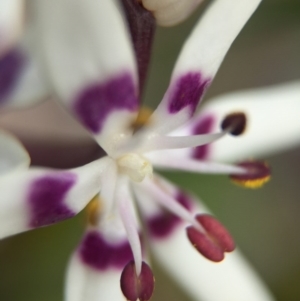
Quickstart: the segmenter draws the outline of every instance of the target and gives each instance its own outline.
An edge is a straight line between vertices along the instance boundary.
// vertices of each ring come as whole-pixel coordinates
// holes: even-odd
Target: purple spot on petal
[[[210,115],[202,117],[200,119],[195,126],[193,130],[193,134],[196,135],[206,134],[211,132],[214,125],[215,121],[214,117]],[[196,147],[192,155],[192,157],[196,159],[203,160],[207,158],[209,153],[209,150],[210,144],[200,146]]]
[[[14,89],[17,84],[21,74],[26,62],[24,55],[18,50],[14,49],[9,52],[3,57],[0,60],[0,104],[5,101],[6,101],[10,94]]]
[[[73,173],[64,172],[59,174],[53,175],[49,175],[41,177],[35,180],[31,185],[29,192],[28,201],[30,206],[31,212],[30,227],[39,227],[48,225],[52,224],[74,216],[76,214],[72,211],[63,203],[66,195],[75,183],[76,181],[76,177]]]
[[[170,97],[169,104],[169,109],[170,113],[175,114],[189,105],[191,115],[193,115],[196,109],[198,104],[211,81],[210,79],[204,79],[200,73],[193,73],[191,72],[177,79],[172,89],[172,93]]]
[[[162,211],[161,213],[149,219],[147,222],[150,234],[154,237],[157,238],[164,238],[172,233],[181,222],[182,222],[180,218],[173,214],[168,211]],[[176,200],[184,207],[189,210],[193,209],[192,208],[192,205],[190,199],[190,198],[187,194],[180,190],[176,197]]]
[[[108,115],[115,111],[123,110],[132,111],[136,111],[138,108],[138,98],[137,100],[135,85],[132,76],[128,73],[126,73],[102,83],[97,83],[88,87],[80,93],[76,100],[74,109],[81,122],[90,130],[94,133],[99,133]]]
[[[79,250],[82,261],[86,264],[95,269],[99,270],[103,270],[111,268],[123,269],[126,264],[133,259],[133,255],[128,240],[118,244],[111,244],[106,241],[98,232],[94,231],[88,233],[85,237],[83,241]]]
[[[191,200],[190,196],[185,192],[181,190],[177,193],[176,199],[178,202],[180,204],[185,208],[190,211],[191,211],[193,206]]]

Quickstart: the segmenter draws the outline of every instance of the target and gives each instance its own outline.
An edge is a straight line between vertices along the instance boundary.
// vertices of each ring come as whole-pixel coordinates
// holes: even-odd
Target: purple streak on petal
[[[76,182],[76,175],[69,172],[65,172],[55,175],[49,175],[41,177],[35,180],[31,185],[29,191],[28,200],[30,207],[31,212],[30,227],[39,227],[48,225],[53,224],[68,218],[72,217],[76,214],[71,210],[63,203],[66,195]]]
[[[180,218],[173,214],[168,211],[162,211],[162,212],[150,218],[147,222],[148,228],[149,228],[149,232],[151,236],[159,239],[162,239],[172,234],[172,233],[181,222],[182,222]],[[192,205],[190,199],[188,195],[182,191],[179,191],[176,197],[176,200],[184,207],[189,210],[193,209],[192,208]]]
[[[139,81],[139,89],[141,94],[143,89],[147,73],[150,60],[154,35],[155,35],[156,23],[155,19],[152,13],[147,10],[136,0],[122,0],[123,4],[130,30],[135,52],[136,57],[138,65]]]
[[[81,259],[85,264],[95,269],[100,270],[105,270],[110,268],[114,268],[122,270],[129,261],[133,260],[133,256],[130,245],[126,239],[122,243],[116,244],[112,244],[108,242],[102,237],[100,233],[96,231],[92,231],[87,234],[83,240],[80,247],[79,251]]]
[[[8,97],[12,92],[17,84],[23,69],[26,64],[26,60],[23,54],[18,49],[13,49],[0,59],[0,104],[6,101]]]
[[[190,72],[178,78],[174,84],[170,97],[169,102],[169,112],[173,114],[177,113],[181,110],[188,106],[190,107],[190,114],[193,115],[204,93],[208,87],[211,81],[210,79],[206,79],[199,73],[194,72]]]
[[[196,135],[207,134],[211,132],[215,122],[215,118],[211,115],[206,115],[208,116],[202,116],[199,120],[194,127],[191,134]],[[196,159],[203,160],[207,158],[208,157],[210,145],[206,143],[206,145],[196,147],[193,152],[192,157]]]
[[[83,124],[94,133],[99,133],[103,126],[108,115],[115,111],[123,110],[132,111],[136,111],[138,108],[138,100],[136,96],[136,91],[134,82],[132,76],[128,73],[123,73],[122,75],[113,78],[103,83],[97,83],[90,86],[85,89],[80,93],[75,101],[75,105],[74,108],[75,112]]]

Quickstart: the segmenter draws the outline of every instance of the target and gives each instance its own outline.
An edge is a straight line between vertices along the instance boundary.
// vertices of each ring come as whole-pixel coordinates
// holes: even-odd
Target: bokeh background
[[[218,217],[230,230],[240,248],[270,288],[278,301],[300,301],[300,148],[266,158],[274,170],[271,182],[261,189],[253,191],[243,189],[231,184],[227,177],[189,174],[180,172],[163,174],[173,181],[199,195]],[[205,100],[209,101],[213,96],[230,91],[279,83],[300,78],[300,0],[263,0],[262,4],[237,39],[228,54]],[[0,242],[0,301],[62,301],[65,270],[70,255],[80,238],[84,228],[84,212],[77,217],[57,225],[14,236]],[[50,100],[34,108],[19,112],[0,113],[0,126],[9,129],[19,136],[31,153],[33,164],[57,167],[71,167],[91,160],[99,154],[99,149],[78,125],[57,106],[54,101]],[[167,86],[172,67],[184,40],[202,12],[204,5],[186,22],[173,28],[165,29],[158,29],[154,47],[154,52],[149,81],[144,98],[147,105],[155,106],[161,98]],[[153,261],[156,278],[156,288],[153,300],[190,300]]]

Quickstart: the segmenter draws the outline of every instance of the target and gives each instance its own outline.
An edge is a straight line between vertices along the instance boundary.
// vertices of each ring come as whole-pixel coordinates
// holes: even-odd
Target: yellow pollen
[[[97,195],[91,200],[87,206],[86,210],[87,216],[87,223],[93,226],[95,226],[97,225],[101,209],[101,200],[99,196]]]
[[[153,110],[147,107],[141,107],[137,117],[135,121],[133,122],[131,126],[135,131],[148,124],[150,120],[150,116],[152,115]]]
[[[255,179],[246,179],[248,180],[239,179],[233,178],[235,179],[231,179],[234,183],[245,188],[256,189],[260,188],[270,180],[270,175],[264,177]]]

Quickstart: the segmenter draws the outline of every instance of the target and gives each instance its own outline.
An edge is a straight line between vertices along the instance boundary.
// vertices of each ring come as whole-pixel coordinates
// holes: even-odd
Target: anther
[[[224,226],[212,216],[205,214],[200,215],[196,215],[196,219],[201,226],[205,229],[205,233],[200,232],[193,226],[187,227],[187,234],[190,241],[197,250],[199,252],[205,257],[210,260],[216,262],[221,262],[224,258],[224,252],[230,252],[234,250],[235,246],[234,242],[230,234]]]
[[[264,184],[270,180],[271,172],[270,168],[265,162],[259,161],[246,161],[238,164],[236,165],[244,168],[248,171],[247,172],[243,174],[234,174],[230,175],[230,177],[233,181],[235,183],[241,186],[248,188],[253,188],[251,189],[259,188],[264,185]]]
[[[141,128],[149,123],[151,115],[152,115],[153,111],[153,110],[147,107],[142,107],[140,110],[136,119],[132,124],[131,126],[134,131],[137,131]]]
[[[235,112],[237,113],[232,113],[226,116],[222,122],[221,125],[222,130],[227,131],[234,136],[236,136],[240,135],[245,131],[246,127],[246,116],[244,113],[240,112]]]
[[[101,205],[101,201],[98,195],[91,200],[87,206],[86,210],[87,214],[87,221],[90,225],[94,226],[98,224],[98,222],[100,214]]]
[[[150,300],[154,290],[154,286],[155,280],[151,268],[144,262],[142,262],[142,267],[140,275],[136,274],[135,264],[134,261],[130,261],[125,267],[121,275],[120,283],[121,285],[121,289],[123,293],[127,300],[131,301],[135,301],[139,299],[141,301],[146,301]]]

